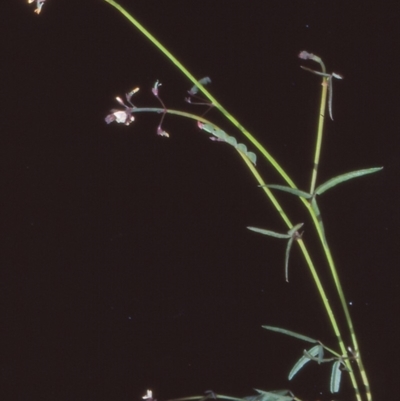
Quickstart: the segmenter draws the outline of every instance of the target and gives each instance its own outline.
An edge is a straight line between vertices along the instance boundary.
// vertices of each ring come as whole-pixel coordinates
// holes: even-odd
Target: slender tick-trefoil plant
[[[205,87],[211,80],[207,77],[198,80],[148,31],[129,13],[113,0],[104,0],[119,11],[126,18],[191,81],[192,85],[185,100],[190,104],[196,103],[199,93],[206,98],[201,102],[218,110],[233,125],[232,129],[238,131],[250,142],[253,151],[203,116],[196,115],[190,112],[168,109],[159,95],[161,83],[157,81],[151,89],[161,107],[138,107],[133,104],[132,99],[139,89],[135,88],[127,93],[124,99],[116,97],[120,107],[112,110],[105,118],[106,123],[121,123],[128,126],[133,123],[138,113],[155,113],[161,117],[157,129],[157,135],[165,137],[170,137],[163,127],[164,118],[168,115],[174,115],[194,120],[199,128],[210,136],[212,140],[226,143],[234,147],[254,177],[259,187],[269,199],[287,227],[287,232],[280,233],[269,229],[254,227],[247,228],[259,234],[287,240],[287,245],[283,263],[285,280],[289,282],[289,257],[291,248],[294,243],[298,244],[313,278],[337,341],[335,348],[328,347],[320,341],[287,329],[270,326],[262,326],[267,330],[291,336],[314,345],[305,350],[288,375],[290,381],[308,362],[325,363],[331,364],[330,391],[336,394],[340,389],[340,384],[343,373],[349,376],[357,401],[372,400],[368,379],[364,368],[354,327],[325,232],[321,214],[317,202],[317,197],[336,185],[351,179],[379,171],[381,167],[362,169],[337,176],[321,184],[318,180],[318,173],[326,109],[332,121],[333,80],[343,78],[335,73],[328,73],[321,58],[303,50],[298,56],[308,64],[303,69],[321,77],[322,85],[320,107],[313,168],[311,174],[309,190],[300,190],[286,172],[260,142],[247,130],[219,103]],[[316,267],[300,232],[304,222],[292,222],[276,197],[276,192],[283,192],[296,196],[308,211],[324,252],[346,323],[346,338],[349,333],[351,343],[346,345],[342,333],[344,329],[340,328],[321,281],[319,271]],[[227,399],[234,401],[280,401],[301,400],[289,390],[279,391],[268,391],[256,390],[257,395],[241,398],[230,397],[208,392],[203,395],[175,399],[175,401],[205,400],[211,398]],[[278,172],[284,183],[279,185],[266,183],[257,169],[257,159],[260,155],[270,166]],[[40,13],[46,0],[36,0],[36,13]],[[150,389],[142,399],[154,400]],[[30,4],[35,0],[27,0]]]

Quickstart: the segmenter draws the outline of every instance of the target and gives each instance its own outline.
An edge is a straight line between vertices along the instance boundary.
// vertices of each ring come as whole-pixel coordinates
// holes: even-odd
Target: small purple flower
[[[41,9],[43,5],[46,0],[29,0],[28,1],[29,4],[34,2],[35,1],[36,1],[36,7],[37,7],[34,11],[35,13],[40,14],[41,10]]]
[[[130,100],[133,94],[135,94],[140,88],[135,88],[130,92],[126,94],[126,99],[130,106],[126,105],[120,97],[115,98],[119,104],[124,107],[124,110],[116,109],[112,109],[110,114],[106,116],[105,120],[107,124],[115,121],[118,123],[122,123],[128,126],[135,120],[134,116],[132,114],[136,107],[132,104]]]

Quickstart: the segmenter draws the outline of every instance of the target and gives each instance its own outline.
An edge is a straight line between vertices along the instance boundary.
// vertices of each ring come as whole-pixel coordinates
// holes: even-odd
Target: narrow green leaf
[[[332,369],[330,383],[330,389],[331,393],[336,393],[339,391],[341,378],[341,374],[342,372],[340,368],[341,362],[337,359],[333,364]]]
[[[298,189],[285,186],[272,184],[273,185],[265,185],[269,188],[276,189],[301,197],[308,199],[309,199],[313,196],[312,195],[304,191],[302,191]]]
[[[288,377],[288,380],[291,380],[300,369],[307,363],[312,359],[305,354],[309,354],[313,357],[316,357],[318,354],[320,345],[316,345],[309,350],[304,352],[306,353],[297,361],[291,370]]]
[[[342,182],[365,175],[369,174],[374,173],[383,169],[383,167],[379,167],[375,168],[372,168],[359,170],[346,173],[335,177],[327,181],[316,188],[315,193],[319,195],[331,188]]]
[[[290,236],[289,234],[283,234],[277,233],[272,231],[254,227],[249,226],[246,228],[252,231],[257,232],[261,234],[271,236],[277,238],[282,238],[286,239],[291,237]]]
[[[314,343],[318,343],[318,341],[314,339],[304,335],[288,330],[272,326],[264,325],[262,327],[268,330],[277,332],[294,337],[307,342]]]
[[[285,278],[286,282],[289,282],[288,277],[288,270],[289,258],[290,250],[294,240],[293,236],[291,236],[288,241],[285,253]]]
[[[304,223],[300,223],[296,225],[295,225],[292,229],[288,231],[288,235],[290,235],[289,241],[288,241],[285,254],[285,278],[286,282],[289,282],[288,277],[288,269],[290,250],[292,246],[292,245],[295,238],[295,233],[302,227]]]

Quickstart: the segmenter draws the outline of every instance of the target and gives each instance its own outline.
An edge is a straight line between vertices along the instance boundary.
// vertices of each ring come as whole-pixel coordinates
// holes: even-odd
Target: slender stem
[[[368,378],[363,365],[357,339],[355,333],[354,327],[341,284],[334,261],[325,237],[321,231],[318,219],[311,207],[309,209],[310,213],[313,218],[315,226],[319,234],[320,238],[330,269],[331,273],[345,317],[350,334],[354,351],[358,354],[357,363],[365,389],[367,400],[371,401],[372,399]],[[329,81],[333,78],[324,76],[322,82],[322,89],[319,120],[316,147],[310,192],[312,194],[314,193],[317,177],[320,155],[322,144],[324,120],[325,116],[327,92]]]
[[[372,395],[370,389],[369,381],[362,361],[361,355],[352,320],[344,293],[330,249],[328,245],[323,238],[322,233],[320,233],[320,239],[326,255],[330,269],[336,288],[347,323],[349,329],[352,342],[353,349],[357,354],[356,362],[360,371],[360,374],[364,385],[367,398],[369,401],[372,400]],[[317,219],[315,219],[315,224],[318,230],[320,226]],[[312,214],[314,212],[311,210]]]
[[[338,342],[342,355],[346,355],[347,351],[340,330],[326,294],[312,260],[310,255],[302,239],[298,240],[299,245],[313,278],[327,313]],[[280,206],[279,203],[265,184],[254,165],[239,151],[247,165],[259,184],[265,192],[281,215],[288,227],[292,228],[292,224]],[[346,359],[344,362],[349,370],[350,378],[358,401],[362,400],[356,378],[350,364],[350,361]],[[310,213],[315,219],[316,226],[320,233],[322,242],[322,234],[320,231],[320,226],[312,208],[310,204],[306,201],[307,208],[309,209]]]
[[[326,104],[328,85],[328,77],[323,77],[322,83],[322,87],[319,118],[318,126],[317,139],[314,159],[314,163],[311,181],[310,194],[313,194],[314,192],[317,179],[318,170],[320,157],[322,142],[324,122],[325,116]]]
[[[165,55],[174,63],[177,67],[207,98],[235,127],[239,129],[280,174],[290,187],[296,188],[295,184],[267,150],[255,139],[253,135],[242,126],[203,86],[167,49],[134,18],[122,7],[113,0],[104,0],[119,11],[145,36]],[[343,355],[346,355],[346,350],[336,320],[314,266],[305,246],[303,240],[298,240],[299,244],[313,277],[330,320]],[[323,121],[325,109],[321,104],[317,143],[315,157],[315,163],[310,192],[313,193],[315,187],[320,153],[322,141]],[[280,206],[267,187],[262,187],[269,197],[290,229],[292,225]],[[330,262],[331,270],[334,277],[336,277],[335,283],[339,294],[342,304],[346,305],[344,297],[334,265]],[[352,337],[354,348],[358,350],[357,342],[355,336],[349,313],[344,307],[347,322],[349,326]],[[362,359],[358,359],[359,368],[366,387],[367,396],[370,401],[370,396],[368,384],[361,360]],[[264,182],[259,175],[254,174],[255,168],[248,158],[238,150],[259,182]],[[361,400],[357,382],[353,373],[351,370],[350,375],[356,394],[357,399]],[[327,82],[326,77],[324,77],[321,101],[326,105]],[[316,217],[309,204],[305,199],[301,199],[309,210],[311,215],[316,222]],[[169,114],[174,114],[189,117],[190,113],[168,110]],[[150,108],[148,109],[135,109],[134,112],[155,111],[156,109]],[[316,224],[317,229],[321,238],[323,238],[318,224]],[[318,59],[324,72],[325,72],[325,67],[320,59]],[[208,122],[204,119],[196,117],[197,121]],[[162,108],[158,112],[166,112]],[[329,256],[328,260],[333,259]],[[329,251],[326,256],[330,255]]]
[[[238,120],[233,117],[210,93],[183,65],[178,59],[174,56],[141,24],[121,6],[113,0],[103,0],[113,6],[120,12],[154,45],[201,91],[213,105],[217,109],[237,128],[242,132],[257,149],[270,163],[284,179],[288,185],[294,188],[296,187],[294,183],[283,169],[273,157],[256,139],[251,133],[240,124]]]
[[[321,297],[341,350],[342,355],[346,355],[347,351],[342,338],[338,325],[326,294],[311,258],[305,245],[303,240],[299,239],[298,242],[305,259]],[[264,181],[256,168],[246,155],[238,149],[236,149],[247,165],[247,166],[274,206],[279,213],[289,229],[294,226],[280,205],[278,201],[270,189],[266,186]],[[216,129],[220,129],[217,126],[204,118],[190,113],[167,109],[167,110],[160,108],[137,108],[132,111],[135,112],[153,112],[158,113],[165,112],[169,114],[181,116],[213,125]],[[349,361],[347,359],[345,362],[350,371],[350,377],[357,394],[359,394],[357,383],[354,374],[351,370]],[[310,211],[317,221],[317,217],[315,216],[311,207],[307,201],[306,204]],[[316,225],[319,229],[319,224]]]

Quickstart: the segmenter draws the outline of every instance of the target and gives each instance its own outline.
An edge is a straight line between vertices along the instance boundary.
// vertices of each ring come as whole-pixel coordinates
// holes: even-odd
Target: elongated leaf
[[[272,326],[264,325],[262,327],[268,330],[277,332],[294,337],[307,342],[314,343],[318,343],[318,341],[314,339],[304,335],[285,329],[280,328]]]
[[[330,389],[331,393],[336,393],[339,391],[341,378],[341,374],[342,372],[340,368],[341,362],[337,359],[333,364],[332,369],[330,383]]]
[[[301,197],[308,199],[309,199],[313,196],[312,195],[304,191],[302,191],[298,189],[280,185],[270,184],[272,185],[265,185],[269,188],[276,189]]]
[[[288,241],[285,254],[285,278],[286,282],[289,282],[288,277],[288,268],[290,251],[294,240],[295,238],[295,233],[302,227],[304,223],[300,223],[296,225],[293,228],[288,231],[288,235],[290,235],[289,241]]]
[[[346,173],[335,177],[327,181],[316,188],[315,193],[319,195],[331,188],[342,182],[365,175],[369,174],[374,173],[383,169],[383,167],[379,167],[375,168],[372,168],[359,170]]]
[[[289,282],[288,277],[288,269],[290,250],[294,240],[294,238],[295,237],[291,236],[288,241],[285,253],[285,278],[286,282]]]
[[[257,232],[261,234],[271,236],[277,238],[282,238],[286,239],[290,238],[290,235],[288,234],[283,234],[277,233],[272,231],[254,227],[252,227],[250,226],[246,228],[252,231]]]
[[[205,85],[211,83],[211,79],[208,77],[204,77],[198,81],[200,84]],[[190,88],[189,94],[193,95],[197,94],[199,89],[198,88],[195,84],[191,89]]]
[[[309,350],[304,352],[305,353],[295,364],[291,370],[288,377],[288,380],[291,380],[300,369],[307,363],[311,360],[306,354],[306,353],[310,355],[315,358],[318,354],[320,345],[316,345]]]

